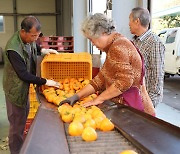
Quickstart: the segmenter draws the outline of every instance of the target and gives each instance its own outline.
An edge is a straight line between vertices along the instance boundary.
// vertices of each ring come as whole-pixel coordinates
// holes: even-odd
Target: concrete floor
[[[180,83],[180,76],[175,76],[173,77],[172,77],[165,79],[164,84],[164,94],[162,103],[158,105],[156,109],[157,117],[177,126],[180,127]]]
[[[162,103],[158,105],[156,109],[157,117],[161,119],[177,126],[180,127],[180,87],[179,85],[180,81],[180,77],[174,77],[176,78],[171,78],[166,80],[165,82],[164,89],[164,98]],[[5,144],[5,142],[3,142],[8,135],[9,124],[7,118],[6,110],[6,106],[5,102],[4,93],[2,87],[2,81],[3,69],[3,65],[0,65],[0,145]],[[1,150],[1,147],[0,150],[0,154],[8,154],[10,153],[9,150]]]

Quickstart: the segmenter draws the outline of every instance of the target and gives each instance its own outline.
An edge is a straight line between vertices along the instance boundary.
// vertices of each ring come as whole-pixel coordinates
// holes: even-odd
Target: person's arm
[[[104,78],[101,71],[103,70],[100,70],[98,74],[90,81],[90,83],[93,87],[95,90],[96,91],[105,90],[105,83]]]
[[[95,93],[95,91],[94,87],[90,84],[89,84],[85,86],[82,90],[77,93],[77,94],[80,99],[83,98],[84,98],[94,93]]]
[[[42,85],[46,83],[46,79],[38,77],[28,72],[25,64],[23,60],[18,53],[17,53],[13,51],[9,50],[8,53],[8,57],[12,66],[17,74],[19,78],[25,82],[31,83],[39,85]]]
[[[41,46],[36,43],[37,53],[37,55],[41,55],[52,54],[59,54],[56,50],[52,49],[49,49],[41,48]]]

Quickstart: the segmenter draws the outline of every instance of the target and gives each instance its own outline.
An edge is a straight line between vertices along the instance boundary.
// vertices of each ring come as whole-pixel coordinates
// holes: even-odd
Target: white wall
[[[117,31],[124,35],[125,36],[130,39],[132,36],[129,29],[129,15],[131,11],[131,9],[137,6],[137,1],[135,0],[113,0],[112,3],[112,18],[114,19],[117,29]]]

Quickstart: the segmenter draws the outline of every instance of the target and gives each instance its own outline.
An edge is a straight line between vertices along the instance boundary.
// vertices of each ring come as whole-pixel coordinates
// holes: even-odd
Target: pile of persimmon
[[[67,78],[63,80],[61,80],[59,81],[61,86],[60,87],[59,89],[52,87],[47,87],[46,85],[44,91],[43,89],[43,94],[47,100],[47,101],[56,105],[59,105],[59,103],[67,98],[72,96],[88,84],[89,84],[89,80],[88,79],[78,78],[79,79],[73,78]],[[81,102],[78,103],[84,103],[88,101],[90,101],[96,97],[98,96],[95,94],[93,94],[89,96],[79,101]]]
[[[133,150],[123,150],[123,151],[118,154],[139,154]]]
[[[81,136],[83,140],[88,141],[95,141],[97,138],[97,134],[96,130],[100,130],[106,132],[106,131],[110,131],[114,129],[114,125],[113,124],[99,108],[95,106],[92,106],[88,108],[86,108],[76,103],[73,107],[66,103],[57,108],[62,119],[65,123],[69,123],[68,131],[70,136]]]

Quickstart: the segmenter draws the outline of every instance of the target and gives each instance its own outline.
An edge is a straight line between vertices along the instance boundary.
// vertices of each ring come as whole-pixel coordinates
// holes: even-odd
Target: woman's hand
[[[112,85],[109,87],[104,91],[97,97],[92,101],[88,102],[82,105],[85,107],[89,107],[87,106],[102,104],[104,101],[109,100],[115,97],[120,95],[122,92],[113,85]]]
[[[98,100],[98,98],[97,98],[93,100],[85,103],[84,102],[83,107],[89,107],[89,106],[102,104],[104,101]]]

